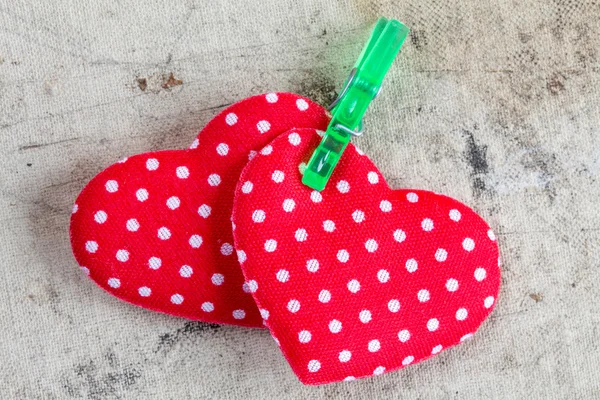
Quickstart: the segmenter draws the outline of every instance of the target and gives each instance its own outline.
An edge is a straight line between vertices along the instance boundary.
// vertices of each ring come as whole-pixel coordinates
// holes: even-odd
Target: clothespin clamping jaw
[[[332,118],[330,123],[321,142],[313,154],[304,173],[302,181],[305,185],[319,191],[324,189],[333,171],[352,136],[360,136],[362,132],[362,119],[370,103],[379,93],[383,79],[391,66],[409,32],[409,28],[398,21],[380,18],[373,30],[370,38],[353,68],[343,90],[331,106]]]

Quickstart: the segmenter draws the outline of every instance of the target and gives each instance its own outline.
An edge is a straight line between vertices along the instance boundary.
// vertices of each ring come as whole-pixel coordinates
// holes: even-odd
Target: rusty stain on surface
[[[528,296],[535,301],[537,303],[543,300],[543,294],[541,293],[533,293]]]
[[[169,73],[171,74],[163,81],[162,88],[165,89],[169,89],[173,87],[182,85],[184,81],[175,78],[173,73]]]

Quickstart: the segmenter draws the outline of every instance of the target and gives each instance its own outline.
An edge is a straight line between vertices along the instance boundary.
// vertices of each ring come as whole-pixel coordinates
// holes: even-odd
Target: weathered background
[[[52,0],[0,0],[0,396],[4,399],[185,399],[189,398],[362,399],[600,399],[600,137],[600,3],[596,0],[467,0],[446,1],[288,0],[203,1],[199,0]],[[366,121],[367,134],[355,142],[372,156],[393,187],[417,187],[445,193],[474,206],[497,231],[503,257],[503,287],[496,311],[472,341],[419,365],[376,378],[320,387],[304,387],[297,381],[267,332],[201,324],[146,311],[111,298],[80,272],[70,252],[68,226],[72,202],[88,180],[105,167],[124,156],[157,149],[188,147],[198,130],[226,105],[248,96],[273,90],[298,92],[325,104],[333,99],[379,15],[398,18],[413,29]]]

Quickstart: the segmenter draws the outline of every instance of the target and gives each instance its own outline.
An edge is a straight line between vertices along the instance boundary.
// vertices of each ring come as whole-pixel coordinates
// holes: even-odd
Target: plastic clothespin
[[[372,100],[378,95],[383,80],[409,33],[409,28],[398,21],[380,18],[377,22],[367,43],[352,70],[343,90],[331,107],[332,119],[321,142],[313,154],[304,173],[302,181],[305,185],[319,191],[324,189],[333,171],[352,136],[360,136],[362,132],[362,120],[365,113]]]

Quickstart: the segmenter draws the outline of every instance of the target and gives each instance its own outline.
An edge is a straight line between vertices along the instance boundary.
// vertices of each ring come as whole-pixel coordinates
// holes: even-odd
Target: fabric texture
[[[426,191],[406,189],[391,190],[377,168],[362,151],[349,144],[323,192],[314,191],[301,183],[301,173],[321,138],[313,128],[285,132],[260,151],[244,170],[236,190],[233,213],[235,244],[248,287],[255,298],[261,314],[297,376],[305,384],[321,384],[381,374],[422,361],[471,337],[493,309],[500,287],[499,253],[495,235],[486,222],[467,206],[451,198]]]
[[[324,109],[308,99],[290,93],[272,93],[243,100],[224,110],[201,131],[189,150],[152,152],[129,157],[107,168],[91,180],[76,200],[71,220],[71,240],[74,254],[82,270],[101,287],[118,298],[146,308],[196,320],[256,327],[262,327],[262,320],[244,281],[234,252],[230,221],[234,190],[240,173],[246,162],[263,146],[279,134],[292,127],[326,128],[328,118]]]

